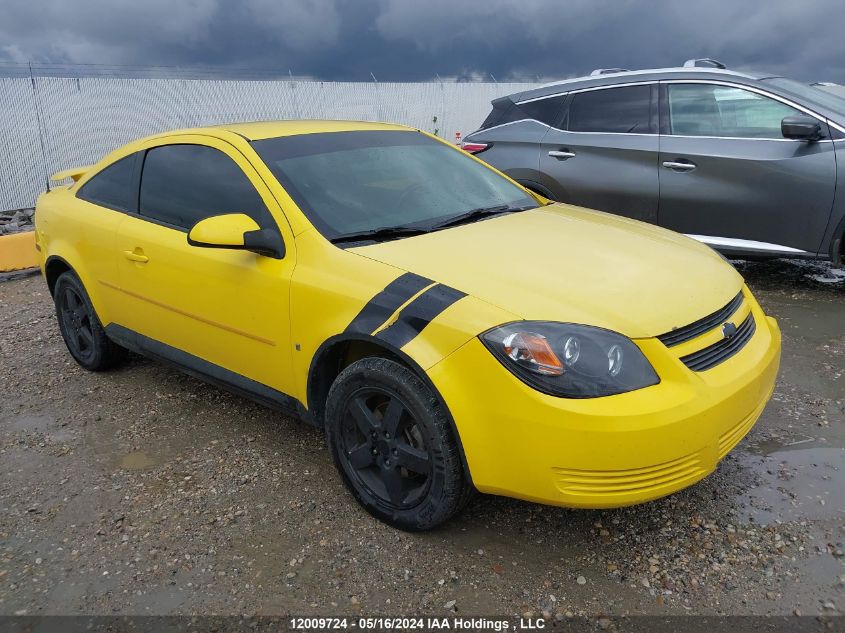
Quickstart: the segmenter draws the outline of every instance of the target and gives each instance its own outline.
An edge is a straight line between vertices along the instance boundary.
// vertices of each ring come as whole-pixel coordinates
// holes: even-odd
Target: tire
[[[390,525],[406,531],[420,531],[432,528],[448,520],[462,509],[474,491],[462,465],[458,444],[447,413],[436,394],[418,377],[403,365],[385,358],[366,358],[353,363],[343,370],[330,388],[326,409],[326,430],[328,446],[342,479],[355,498],[373,516]]]
[[[73,272],[68,271],[60,275],[56,282],[53,295],[60,331],[70,354],[79,365],[90,371],[101,371],[114,367],[125,359],[127,351],[112,341],[106,334],[81,281]]]

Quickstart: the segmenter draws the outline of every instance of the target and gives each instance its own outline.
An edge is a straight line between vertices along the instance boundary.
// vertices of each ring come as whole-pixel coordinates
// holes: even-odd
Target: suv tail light
[[[461,149],[471,154],[477,154],[482,152],[488,149],[492,144],[485,143],[471,142],[465,142],[467,141],[461,143]]]

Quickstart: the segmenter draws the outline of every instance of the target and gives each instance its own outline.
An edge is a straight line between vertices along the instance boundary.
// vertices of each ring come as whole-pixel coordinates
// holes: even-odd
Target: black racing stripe
[[[430,288],[417,297],[401,310],[395,322],[377,334],[378,338],[390,343],[397,348],[401,348],[415,338],[427,325],[447,308],[465,296],[467,294],[453,288],[439,284]]]
[[[346,328],[345,333],[358,333],[371,334],[389,318],[399,307],[424,288],[435,282],[424,277],[411,273],[406,273],[391,282],[368,302]]]

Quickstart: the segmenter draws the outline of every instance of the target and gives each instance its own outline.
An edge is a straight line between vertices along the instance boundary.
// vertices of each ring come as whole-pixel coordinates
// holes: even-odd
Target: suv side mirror
[[[821,123],[816,119],[812,117],[804,115],[786,116],[782,121],[781,126],[782,134],[785,138],[808,141],[815,141],[822,138],[822,132]]]
[[[197,222],[190,230],[187,237],[188,244],[199,247],[241,250],[249,250],[257,254],[280,259],[284,258],[285,250],[284,244],[278,232],[271,229],[261,229],[255,221],[245,214],[237,213],[207,217]]]

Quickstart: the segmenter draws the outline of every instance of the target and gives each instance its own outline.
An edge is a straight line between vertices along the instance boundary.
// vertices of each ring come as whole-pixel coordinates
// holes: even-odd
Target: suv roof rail
[[[725,64],[714,59],[710,58],[698,58],[694,59],[689,59],[684,62],[683,67],[688,68],[692,68],[700,66],[705,64],[718,69],[725,69],[727,68]]]
[[[629,69],[623,68],[600,68],[593,70],[590,74],[590,76],[597,76],[606,74],[610,74],[624,72],[629,72]]]

